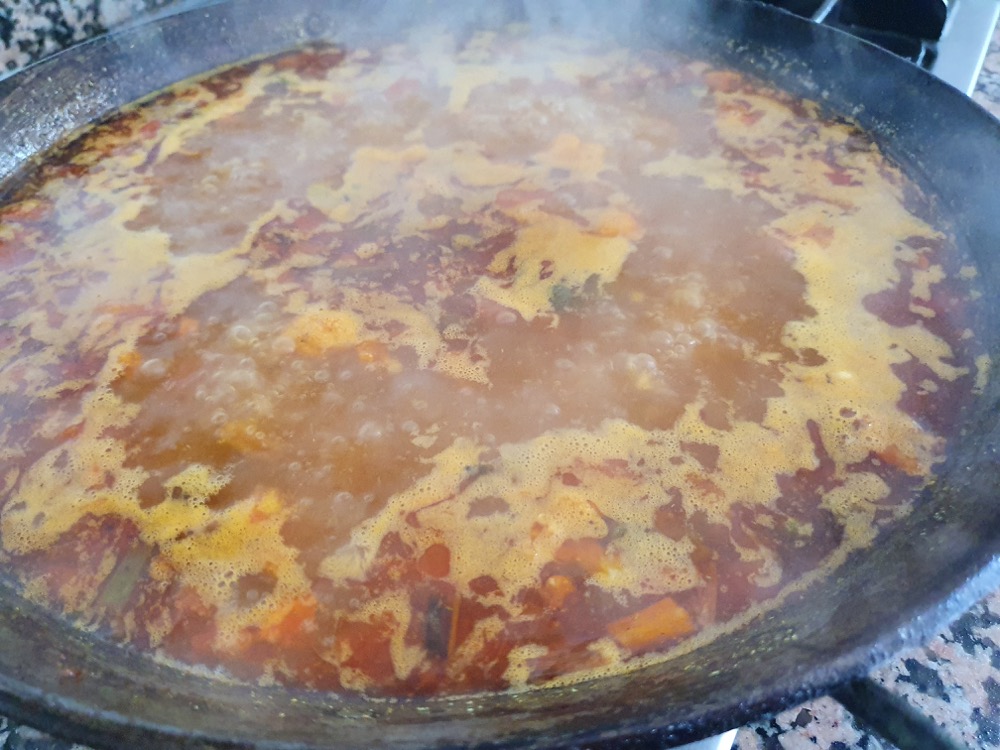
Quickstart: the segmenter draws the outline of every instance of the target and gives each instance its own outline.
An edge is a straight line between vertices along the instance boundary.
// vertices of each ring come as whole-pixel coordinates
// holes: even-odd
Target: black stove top
[[[832,3],[825,0],[763,0],[798,15],[813,18],[876,44],[916,63],[929,67],[936,57],[936,44],[940,39],[949,14],[949,4],[944,0],[912,0],[902,3],[897,0],[838,0]]]
[[[972,93],[1000,11],[1000,0],[759,0],[795,14],[839,29],[875,44],[927,69],[950,84],[968,94]]]

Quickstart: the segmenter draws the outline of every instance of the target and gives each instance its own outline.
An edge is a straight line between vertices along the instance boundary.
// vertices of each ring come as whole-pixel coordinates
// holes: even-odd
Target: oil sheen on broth
[[[987,376],[962,317],[975,272],[958,264],[950,236],[927,220],[934,206],[855,126],[737,73],[663,52],[589,49],[582,41],[524,39],[514,32],[464,40],[433,34],[377,51],[315,47],[235,67],[175,87],[111,117],[40,162],[0,214],[0,528],[3,562],[25,594],[99,633],[165,659],[241,679],[374,695],[420,695],[521,688],[629,668],[725,627],[833,566],[902,514],[941,458],[956,410]]]

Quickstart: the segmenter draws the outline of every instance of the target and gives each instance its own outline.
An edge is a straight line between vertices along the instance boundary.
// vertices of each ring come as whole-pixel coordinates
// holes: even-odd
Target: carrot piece
[[[585,538],[581,539],[569,539],[563,542],[556,551],[554,556],[556,561],[560,562],[577,564],[588,574],[605,571],[610,567],[610,562],[600,541],[593,538]]]
[[[651,605],[628,616],[613,622],[608,626],[608,632],[620,645],[631,650],[637,650],[688,635],[695,631],[694,622],[686,610],[679,605],[670,597],[666,597]]]
[[[275,644],[283,644],[289,646],[296,644],[313,623],[317,610],[317,602],[311,595],[291,601],[274,614],[261,629],[260,633],[262,640]]]
[[[458,641],[458,636],[459,616],[461,605],[461,596],[456,593],[453,599],[450,622],[448,643],[447,646],[447,657],[450,661],[454,656]]]
[[[922,474],[920,463],[916,458],[901,451],[897,445],[893,444],[875,455],[890,465],[900,469],[907,474],[913,476],[918,476]]]
[[[427,548],[420,557],[417,564],[418,569],[423,573],[431,577],[440,578],[447,576],[450,570],[450,549],[444,544],[436,543]]]
[[[542,595],[545,601],[546,605],[549,609],[560,609],[564,604],[568,596],[574,592],[576,588],[572,580],[566,576],[557,574],[548,577],[545,581],[542,588]]]

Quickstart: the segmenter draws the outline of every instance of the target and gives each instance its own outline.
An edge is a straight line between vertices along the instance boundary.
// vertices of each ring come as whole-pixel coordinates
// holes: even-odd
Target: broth
[[[987,366],[962,318],[973,280],[927,198],[857,127],[741,74],[669,53],[598,49],[580,41],[532,38],[515,31],[464,40],[430,34],[379,51],[313,47],[211,73],[115,114],[40,161],[16,199],[0,209],[0,478],[2,559],[24,593],[87,628],[161,658],[246,680],[375,695],[420,695],[514,689],[627,669],[754,611],[874,539],[879,528],[906,513],[942,455],[958,409],[985,379]]]

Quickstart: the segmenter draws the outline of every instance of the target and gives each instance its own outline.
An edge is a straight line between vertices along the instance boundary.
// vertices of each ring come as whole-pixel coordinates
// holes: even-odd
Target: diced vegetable
[[[260,635],[264,641],[280,645],[293,645],[314,623],[317,610],[317,602],[311,595],[293,600],[276,612],[261,629]]]
[[[422,573],[435,578],[442,578],[448,575],[450,568],[450,552],[447,546],[440,544],[433,544],[422,554],[418,562],[418,567]]]
[[[555,559],[559,562],[575,563],[588,574],[607,571],[612,566],[612,562],[609,558],[603,546],[599,540],[591,538],[566,540],[555,552]]]
[[[566,576],[557,574],[548,577],[543,584],[542,592],[547,606],[551,609],[558,609],[563,606],[568,596],[575,592],[576,587],[572,580]]]
[[[886,463],[899,469],[912,476],[920,476],[923,472],[918,460],[912,456],[906,454],[894,444],[892,444],[876,455]]]
[[[609,634],[622,646],[631,650],[638,650],[654,646],[689,635],[695,631],[695,625],[689,613],[679,605],[670,597],[666,597],[631,615],[611,623],[608,627]]]

